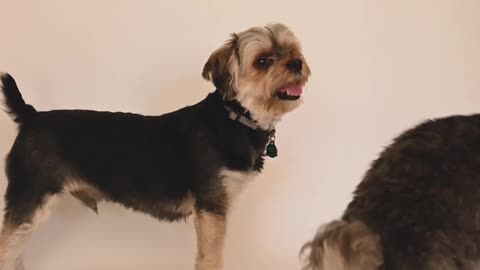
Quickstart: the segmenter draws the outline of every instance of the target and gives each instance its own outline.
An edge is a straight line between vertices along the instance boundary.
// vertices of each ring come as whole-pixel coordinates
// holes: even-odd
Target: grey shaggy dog
[[[480,251],[480,114],[470,116],[454,116],[425,122],[399,136],[373,163],[354,193],[354,197],[341,218],[322,227],[314,239],[303,247],[302,251],[308,255],[305,269],[320,270],[470,270],[479,269]]]

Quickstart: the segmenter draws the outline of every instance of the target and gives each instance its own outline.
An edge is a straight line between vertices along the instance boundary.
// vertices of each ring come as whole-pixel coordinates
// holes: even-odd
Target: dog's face
[[[252,114],[253,118],[264,128],[271,128],[282,115],[298,107],[301,103],[303,88],[310,74],[310,70],[301,51],[300,44],[292,32],[285,26],[281,24],[272,24],[262,28],[256,27],[237,34],[233,34],[231,39],[212,54],[205,65],[202,75],[208,80],[212,81],[223,94],[225,99],[235,99]]]

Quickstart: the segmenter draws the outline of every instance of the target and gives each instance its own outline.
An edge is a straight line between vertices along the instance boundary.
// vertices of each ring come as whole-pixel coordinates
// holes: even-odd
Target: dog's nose
[[[298,59],[290,59],[292,60],[288,61],[287,66],[288,69],[295,72],[300,72],[302,69],[302,60]]]

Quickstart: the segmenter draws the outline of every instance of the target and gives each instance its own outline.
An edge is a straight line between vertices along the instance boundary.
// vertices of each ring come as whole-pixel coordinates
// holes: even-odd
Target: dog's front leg
[[[225,216],[221,216],[207,211],[196,211],[195,216],[195,224],[197,235],[197,245],[198,251],[196,261],[196,270],[223,270],[223,251],[226,228],[226,221]]]

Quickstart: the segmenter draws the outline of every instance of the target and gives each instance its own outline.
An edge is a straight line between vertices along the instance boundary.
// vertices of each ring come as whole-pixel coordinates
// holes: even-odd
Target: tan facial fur
[[[349,223],[342,221],[334,221],[321,228],[314,239],[302,248],[302,253],[309,251],[306,266],[302,269],[307,270],[378,270],[382,264],[383,260],[379,237],[371,232],[365,224],[358,221],[354,221]]]
[[[271,129],[285,113],[289,112],[301,104],[302,98],[294,100],[285,100],[278,98],[277,91],[288,86],[296,86],[303,87],[310,76],[310,70],[302,53],[299,42],[293,33],[285,26],[281,24],[271,24],[264,27],[256,27],[233,35],[229,41],[212,54],[206,64],[202,75],[207,79],[213,81],[215,85],[224,95],[225,99],[235,99],[250,112],[252,116],[263,129]],[[288,62],[295,59],[301,60],[301,72],[294,72],[288,68]],[[267,68],[261,68],[255,63],[260,57],[267,57],[270,64]]]

